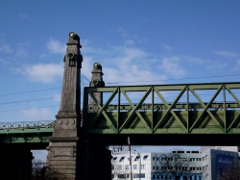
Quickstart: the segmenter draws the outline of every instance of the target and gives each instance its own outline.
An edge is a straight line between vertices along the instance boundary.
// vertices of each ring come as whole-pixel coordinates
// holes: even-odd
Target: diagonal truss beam
[[[101,106],[97,99],[95,97],[93,93],[94,92],[89,93],[95,104],[98,106],[99,110],[97,114],[90,123],[88,127],[89,128],[93,127],[92,126],[97,120],[102,113],[103,115],[107,121],[111,124],[112,124],[112,126],[115,132],[118,132],[117,129],[111,119],[110,119],[105,111],[105,110],[108,106],[112,100],[118,92],[118,91],[117,87],[113,92],[109,99],[107,101],[103,106]]]
[[[240,112],[238,112],[237,116],[236,116],[227,129],[227,132],[229,132],[233,125],[239,120],[240,116]],[[240,106],[240,102],[236,95],[235,95],[229,87],[226,87],[226,88],[231,95],[235,100],[237,102],[238,106]]]
[[[155,91],[158,96],[162,101],[168,109],[166,113],[163,115],[154,128],[154,130],[155,132],[158,128],[164,121],[167,117],[169,113],[171,113],[173,117],[177,120],[184,129],[186,129],[186,126],[185,125],[176,114],[173,110],[173,108],[175,105],[177,103],[184,93],[186,89],[186,86],[184,86],[184,87],[176,98],[171,105],[171,106],[169,105],[165,99],[161,94],[157,88],[156,87]]]
[[[151,131],[151,126],[150,128],[148,124],[137,109],[139,108],[148,96],[152,91],[152,87],[148,88],[148,89],[145,94],[142,98],[135,107],[134,105],[128,96],[126,92],[127,91],[121,90],[121,92],[125,97],[126,99],[129,103],[132,109],[131,112],[127,118],[119,129],[120,132],[132,118],[135,115],[133,114],[137,114],[137,115],[141,121],[145,126],[150,133]]]
[[[214,95],[208,103],[206,106],[201,99],[196,93],[193,88],[190,87],[190,90],[192,93],[196,98],[204,109],[198,117],[190,128],[190,130],[189,128],[190,132],[193,130],[197,123],[198,124],[199,122],[202,118],[206,111],[208,113],[210,117],[216,121],[220,126],[222,129],[223,127],[223,126],[221,122],[217,120],[210,110],[208,109],[209,107],[218,95],[222,89],[223,88],[223,84],[221,87],[219,87]]]

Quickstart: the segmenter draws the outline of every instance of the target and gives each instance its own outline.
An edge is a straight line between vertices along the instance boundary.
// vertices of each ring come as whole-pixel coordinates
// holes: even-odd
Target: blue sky
[[[54,120],[59,107],[59,100],[61,92],[63,65],[63,59],[69,32],[74,31],[80,36],[83,48],[81,50],[84,58],[82,72],[82,87],[88,86],[93,63],[98,62],[103,65],[104,78],[106,85],[164,84],[185,83],[224,82],[240,81],[240,58],[240,0],[234,0],[126,0],[106,0],[102,1],[86,0],[65,1],[61,0],[43,1],[37,0],[33,1],[27,0],[1,0],[0,5],[0,86],[0,121],[23,121]]]

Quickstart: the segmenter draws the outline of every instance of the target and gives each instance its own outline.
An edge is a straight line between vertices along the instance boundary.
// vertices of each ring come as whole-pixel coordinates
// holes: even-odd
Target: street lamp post
[[[130,137],[128,137],[128,141],[129,153],[129,164],[130,166],[129,170],[130,168],[129,177],[130,175],[130,180],[133,180],[132,173],[132,161],[131,154],[131,150]]]
[[[138,152],[137,154],[139,157],[139,180],[141,180],[141,156]]]

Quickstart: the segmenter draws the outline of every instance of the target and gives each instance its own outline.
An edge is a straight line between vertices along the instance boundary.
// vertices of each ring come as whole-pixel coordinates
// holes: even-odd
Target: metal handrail
[[[17,129],[31,129],[48,128],[54,128],[55,126],[55,121],[49,120],[43,120],[41,121],[24,121],[8,122],[0,122],[0,130],[4,130]]]

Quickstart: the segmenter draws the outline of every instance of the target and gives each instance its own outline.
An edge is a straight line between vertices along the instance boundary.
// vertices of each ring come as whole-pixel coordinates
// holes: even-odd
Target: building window
[[[118,158],[116,157],[114,157],[113,160],[114,161]]]
[[[155,179],[155,175],[153,175],[152,178]]]
[[[119,162],[122,162],[123,161],[125,157],[124,156],[120,158]]]
[[[129,165],[125,165],[125,170],[129,170]]]
[[[145,169],[145,165],[143,165],[145,164],[141,165],[141,169]]]
[[[138,173],[134,174],[133,173],[133,178],[145,178],[145,174],[141,174]]]
[[[124,179],[129,178],[129,174],[118,174],[118,178],[120,179]]]
[[[136,156],[136,157],[134,161],[138,161],[140,158],[140,156]]]
[[[148,157],[148,155],[145,155],[143,158],[143,160],[146,160]]]
[[[137,165],[135,163],[133,166],[133,169],[137,169]]]
[[[152,160],[155,161],[155,157],[153,157]]]
[[[117,168],[117,170],[122,170],[122,165],[118,165]]]

